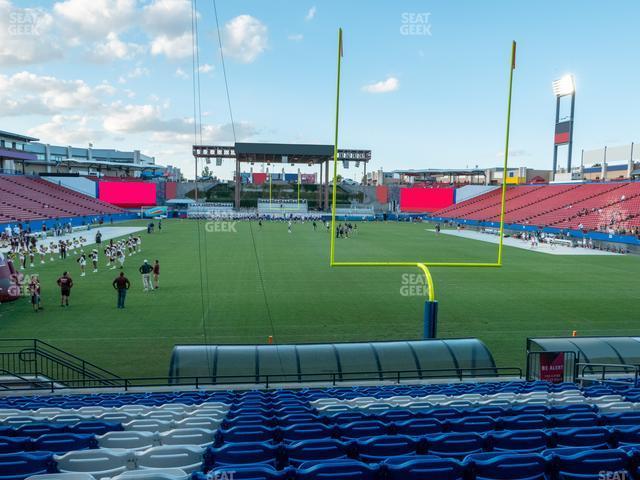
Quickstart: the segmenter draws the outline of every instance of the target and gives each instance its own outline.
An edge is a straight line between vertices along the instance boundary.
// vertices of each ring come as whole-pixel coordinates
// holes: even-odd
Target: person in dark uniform
[[[117,289],[117,308],[125,308],[125,304],[126,292],[130,287],[130,283],[123,272],[120,272],[119,276],[111,283],[116,291]]]
[[[57,284],[60,288],[61,294],[61,306],[64,307],[64,306],[69,307],[69,298],[71,290],[73,286],[73,280],[68,276],[68,272],[64,271],[62,276],[57,279]]]

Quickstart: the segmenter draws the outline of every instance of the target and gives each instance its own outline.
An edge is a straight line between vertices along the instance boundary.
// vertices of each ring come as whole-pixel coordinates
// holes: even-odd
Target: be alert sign
[[[544,381],[548,381],[552,383],[561,383],[564,381],[565,365],[565,354],[562,352],[542,352],[540,355],[540,379]]]

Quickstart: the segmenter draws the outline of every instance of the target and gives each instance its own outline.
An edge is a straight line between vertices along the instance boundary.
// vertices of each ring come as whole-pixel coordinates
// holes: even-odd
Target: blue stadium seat
[[[496,406],[481,406],[466,410],[470,415],[484,415],[496,418],[504,417],[507,413],[508,410],[502,407]]]
[[[331,423],[338,424],[345,424],[350,423],[356,421],[368,420],[373,419],[372,415],[366,412],[354,410],[353,411],[341,412],[328,416],[324,417]]]
[[[123,431],[124,429],[121,423],[115,422],[91,421],[85,421],[83,422],[79,422],[69,427],[69,432],[72,433],[83,434],[102,435],[111,431]]]
[[[613,432],[613,436],[617,444],[622,446],[627,445],[640,444],[640,425],[635,425],[631,426],[627,425],[625,426],[616,426]]]
[[[605,427],[590,427],[586,428],[580,428],[558,429],[554,430],[553,435],[557,447],[579,447],[602,448],[607,448],[612,437],[611,432]]]
[[[218,448],[208,447],[204,455],[204,467],[207,469],[220,466],[227,466],[249,464],[266,464],[278,467],[281,451],[279,446],[263,442],[256,442],[254,443],[230,443]]]
[[[317,422],[315,423],[301,423],[282,428],[279,431],[279,438],[286,442],[313,439],[318,439],[331,438],[335,432],[335,427],[331,425],[327,425]]]
[[[248,426],[240,426],[231,428],[227,430],[223,429],[217,431],[216,438],[216,445],[229,442],[257,442],[270,441],[274,439],[276,434],[276,429],[264,426],[265,425],[252,425]]]
[[[576,404],[556,405],[552,406],[547,413],[550,415],[560,415],[572,413],[589,412],[593,412],[597,410],[597,407],[591,404],[581,403],[583,404]]]
[[[5,480],[23,480],[29,476],[54,472],[55,464],[53,461],[53,455],[49,452],[21,452],[23,453],[0,454],[0,479]]]
[[[497,420],[488,416],[469,416],[454,420],[449,420],[447,423],[449,429],[453,432],[475,432],[479,433],[493,430],[497,428],[498,424]]]
[[[619,479],[630,479],[631,459],[626,452],[616,449],[611,450],[587,450],[569,455],[554,454],[553,459],[554,469],[558,472],[558,479],[567,480],[602,479],[614,478]]]
[[[551,426],[556,427],[565,427],[569,428],[582,427],[591,427],[598,426],[601,422],[598,414],[591,412],[581,412],[577,413],[572,413],[561,415],[554,415],[550,417],[551,421]]]
[[[602,419],[604,424],[612,426],[635,426],[640,425],[640,411],[630,411],[626,412],[613,413],[602,415]]]
[[[242,415],[229,419],[225,419],[222,423],[222,428],[227,429],[239,426],[246,426],[261,425],[269,427],[273,427],[275,425],[276,421],[274,417],[270,417],[259,415]]]
[[[348,457],[351,452],[356,450],[351,444],[340,441],[336,439],[323,439],[319,440],[306,440],[289,444],[284,447],[286,456],[290,465],[297,466],[305,462],[338,459],[344,459]]]
[[[389,480],[423,480],[427,479],[442,480],[463,480],[465,473],[465,468],[459,461],[449,458],[442,458],[431,455],[419,455],[410,457],[397,457],[389,459],[383,463],[386,469],[386,478]]]
[[[356,445],[357,451],[361,460],[370,463],[378,463],[392,456],[405,456],[417,453],[418,443],[415,439],[404,435],[389,435],[357,440]]]
[[[540,414],[524,414],[520,415],[507,417],[502,417],[502,425],[505,430],[518,430],[541,429],[547,428],[550,423],[550,419],[546,415]]]
[[[308,413],[301,414],[290,414],[277,418],[277,422],[280,426],[285,427],[302,423],[307,423],[318,422],[323,423],[324,417]]]
[[[453,408],[435,408],[422,412],[421,411],[421,416],[432,418],[435,418],[441,421],[460,418],[462,416],[462,412],[460,410]]]
[[[442,433],[444,424],[436,419],[422,418],[413,419],[395,423],[396,430],[398,434],[413,436],[419,436],[431,434]]]
[[[384,412],[378,415],[378,418],[384,422],[399,422],[414,419],[416,415],[409,410],[399,409],[393,409]]]
[[[547,462],[542,455],[533,453],[527,454],[508,454],[502,453],[496,454],[488,453],[482,454],[472,455],[465,460],[470,462],[470,467],[474,474],[475,480],[546,480],[551,478],[548,469]]]
[[[15,436],[27,436],[32,438],[47,434],[60,433],[69,432],[69,424],[42,423],[32,423],[21,425],[13,430]]]
[[[380,421],[372,420],[366,420],[364,421],[358,421],[343,425],[338,425],[338,434],[345,439],[356,439],[358,438],[385,435],[389,432],[389,424]]]
[[[487,440],[491,449],[496,452],[531,453],[541,452],[549,446],[551,438],[546,432],[539,430],[508,430],[510,431],[492,432],[487,436]]]
[[[33,446],[34,450],[43,451],[49,451],[58,454],[63,454],[75,450],[82,450],[94,448],[98,446],[95,435],[85,434],[59,433],[61,434],[47,434],[39,437],[33,440]]]
[[[380,472],[380,467],[377,465],[370,465],[354,460],[333,460],[335,461],[313,462],[306,462],[299,467],[296,476],[296,480],[377,480]]]
[[[28,450],[31,442],[31,439],[28,437],[10,437],[0,437],[0,454],[19,452],[23,451]]]
[[[426,437],[427,443],[427,453],[431,455],[436,455],[440,457],[449,457],[458,459],[462,459],[470,454],[482,452],[484,444],[484,438],[480,435],[476,433],[449,433]]]

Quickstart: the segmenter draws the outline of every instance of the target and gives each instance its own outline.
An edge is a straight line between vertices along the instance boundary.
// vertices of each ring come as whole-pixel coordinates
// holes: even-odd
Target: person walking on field
[[[126,292],[130,287],[130,283],[124,274],[124,272],[120,272],[119,276],[111,283],[116,291],[117,289],[117,308],[125,309],[125,305]]]
[[[160,267],[159,262],[156,258],[153,268],[153,270],[154,280],[153,278],[154,284],[154,289],[158,289],[159,287],[159,283]]]
[[[64,271],[62,276],[57,279],[57,284],[60,288],[61,294],[61,307],[69,307],[69,298],[71,290],[73,286],[73,280],[68,276],[68,272]]]
[[[142,274],[143,286],[144,291],[146,292],[153,289],[151,283],[151,279],[150,275],[154,268],[145,259],[143,264],[139,269],[139,272]]]

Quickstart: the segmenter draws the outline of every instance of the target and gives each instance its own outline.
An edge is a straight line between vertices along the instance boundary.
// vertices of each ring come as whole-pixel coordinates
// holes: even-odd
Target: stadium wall
[[[40,220],[35,220],[20,222],[15,221],[11,222],[0,223],[0,230],[2,230],[8,225],[13,226],[17,224],[21,224],[24,226],[30,226],[32,231],[41,231],[43,223],[47,228],[47,230],[51,230],[55,225],[60,223],[65,224],[70,223],[74,227],[87,225],[88,221],[95,218],[102,218],[104,222],[103,225],[108,225],[114,222],[119,222],[141,218],[138,212],[127,212],[127,213],[96,215],[77,217],[62,217],[54,219]],[[100,225],[94,225],[92,229],[99,229]]]
[[[401,212],[413,212],[417,213],[422,212],[433,212],[447,207],[451,205],[455,202],[455,189],[451,188],[400,188],[400,208]]]
[[[75,176],[42,176],[41,178],[55,184],[78,192],[91,197],[96,198],[97,196],[97,183],[85,177]]]
[[[157,204],[156,191],[156,183],[125,181],[127,182],[120,182],[100,181],[98,184],[98,198],[103,201],[123,208],[137,208],[147,206],[153,206]]]

